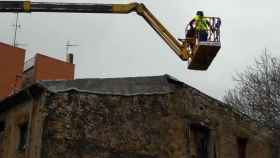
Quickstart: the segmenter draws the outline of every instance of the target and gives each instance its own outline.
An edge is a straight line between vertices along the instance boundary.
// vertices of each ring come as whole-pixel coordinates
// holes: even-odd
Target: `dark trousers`
[[[199,41],[207,41],[208,39],[208,35],[207,31],[199,31],[198,34]]]

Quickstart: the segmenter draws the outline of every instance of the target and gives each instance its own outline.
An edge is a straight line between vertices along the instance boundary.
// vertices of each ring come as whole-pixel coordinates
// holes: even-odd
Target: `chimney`
[[[66,62],[73,64],[73,54],[71,53],[67,53],[66,56]]]

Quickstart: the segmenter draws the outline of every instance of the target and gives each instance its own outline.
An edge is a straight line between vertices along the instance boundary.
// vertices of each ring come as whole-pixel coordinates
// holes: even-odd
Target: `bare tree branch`
[[[265,49],[263,54],[257,59],[255,61],[253,65],[248,67],[244,72],[238,73],[232,78],[237,84],[233,89],[229,89],[226,93],[224,97],[224,101],[230,105],[238,109],[242,112],[250,116],[255,119],[267,124],[275,126],[276,122],[280,122],[280,58],[271,56],[267,51],[267,49]]]

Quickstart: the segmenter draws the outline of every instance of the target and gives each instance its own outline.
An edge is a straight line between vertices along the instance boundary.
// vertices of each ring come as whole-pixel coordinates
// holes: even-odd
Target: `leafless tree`
[[[224,97],[224,101],[230,105],[238,109],[242,112],[250,116],[255,119],[260,121],[268,125],[274,126],[277,125],[277,122],[280,122],[280,58],[271,56],[273,55],[268,54],[266,48],[263,54],[257,59],[255,61],[253,65],[248,67],[244,72],[238,73],[232,78],[238,83],[234,88],[227,91]]]

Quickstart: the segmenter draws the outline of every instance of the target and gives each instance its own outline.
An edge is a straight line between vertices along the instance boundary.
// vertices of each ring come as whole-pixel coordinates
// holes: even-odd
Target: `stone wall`
[[[193,89],[185,88],[180,88],[175,93],[158,95],[117,96],[105,95],[99,95],[83,93],[72,91],[50,96],[44,106],[48,112],[44,125],[42,158],[67,158],[65,157],[80,158],[145,157],[176,158],[197,157],[192,130],[192,126],[206,127],[209,131],[209,141],[207,149],[208,158],[238,158],[238,138],[243,138],[248,140],[246,147],[246,158],[267,158],[272,157],[272,134],[270,130],[259,126],[255,122],[225,106],[224,104],[205,95]]]
[[[168,95],[139,96],[129,97],[93,95],[88,94],[66,93],[49,99],[53,101],[48,105],[49,111],[46,121],[43,138],[43,158],[48,158],[81,157],[85,158],[92,157],[113,157],[117,156],[124,157],[170,157],[172,156],[181,157],[186,154],[182,149],[185,145],[184,134],[176,131],[184,131],[184,119],[181,117],[172,113],[168,108]]]
[[[4,136],[0,146],[0,158],[40,158],[41,143],[42,127],[42,118],[43,120],[41,109],[39,105],[41,100],[33,99],[21,102],[17,104],[14,104],[13,108],[0,112],[0,122],[4,124],[4,132],[2,133]]]
[[[224,104],[196,90],[181,83],[170,83],[172,87],[163,93],[159,91],[145,95],[138,94],[132,95],[109,95],[88,93],[75,90],[67,90],[54,93],[39,85],[27,89],[12,97],[0,102],[0,153],[0,158],[69,158],[142,158],[215,158],[279,158],[279,137],[270,129],[266,128]],[[19,151],[19,145],[21,141],[21,127],[27,122],[27,137],[26,142]],[[1,133],[2,122],[4,122],[4,133]],[[141,85],[137,90],[141,91]],[[1,139],[4,134],[4,140]]]
[[[185,105],[185,110],[186,118],[191,122],[197,123],[205,125],[211,129],[214,133],[216,141],[216,152],[218,158],[238,158],[238,151],[237,138],[245,138],[248,140],[246,150],[246,158],[263,158],[272,157],[273,145],[272,130],[261,126],[247,117],[238,112],[226,105],[194,89],[190,88],[184,88],[186,89],[179,90],[177,94],[173,95],[175,101],[173,102],[176,106]],[[184,99],[175,99],[177,98],[186,98]]]
[[[20,129],[21,125],[22,125],[28,122],[29,118],[29,114],[32,108],[32,107],[31,103],[24,103],[17,106],[10,110],[5,112],[5,114],[2,113],[3,122],[5,122],[5,130],[4,134],[5,136],[3,142],[4,143],[3,148],[4,146],[3,152],[4,150],[2,157],[13,158],[23,158],[25,155],[25,147],[20,149],[19,149]]]

